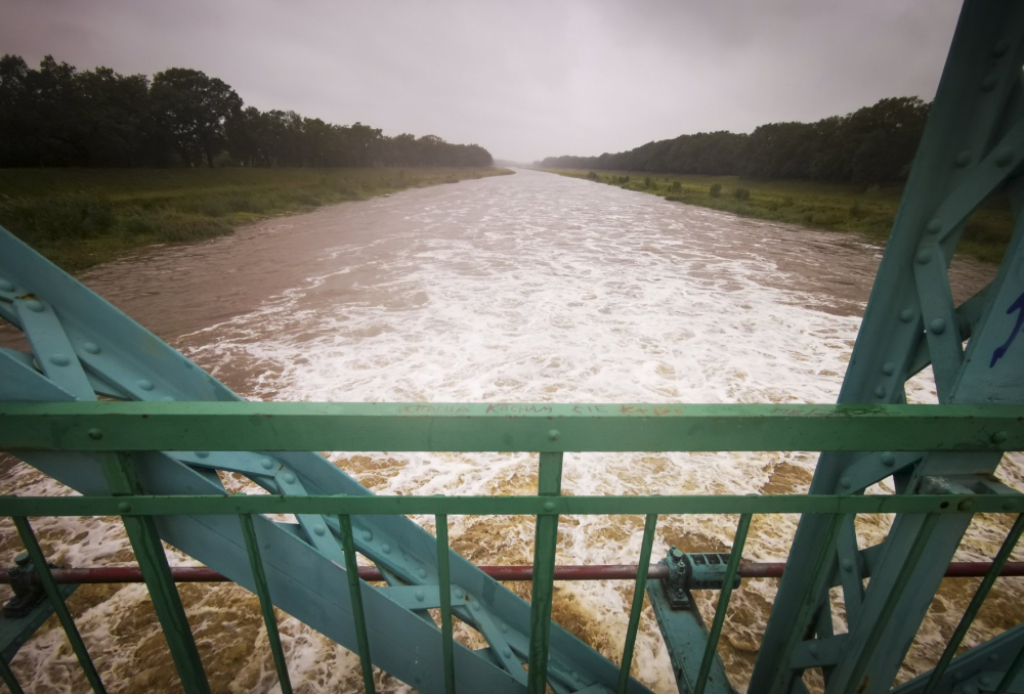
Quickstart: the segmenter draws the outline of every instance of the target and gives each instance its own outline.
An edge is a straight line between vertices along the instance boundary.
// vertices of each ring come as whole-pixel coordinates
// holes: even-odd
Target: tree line
[[[545,158],[540,164],[543,168],[561,168],[711,175],[737,175],[768,179],[801,179],[832,182],[885,183],[905,180],[922,133],[930,105],[917,97],[896,97],[885,99],[844,116],[832,116],[813,123],[787,122],[761,125],[748,135],[722,131],[679,136],[674,139],[651,142],[626,152],[607,153],[594,157],[565,156]]]
[[[491,153],[479,145],[451,144],[436,136],[384,136],[381,130],[361,123],[337,125],[289,111],[262,111],[249,105],[224,81],[193,69],[171,68],[153,75],[122,75],[105,66],[83,71],[47,55],[34,70],[18,55],[5,55],[0,60],[0,167],[155,167],[235,165],[254,167],[324,167],[429,166],[480,167],[492,165]]]

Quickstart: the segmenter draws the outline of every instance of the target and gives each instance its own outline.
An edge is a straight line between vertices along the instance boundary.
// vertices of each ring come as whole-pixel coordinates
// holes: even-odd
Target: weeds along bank
[[[271,216],[309,211],[323,205],[364,199],[407,189],[512,173],[505,168],[459,168],[287,169],[0,169],[0,224],[69,272],[110,260],[127,251],[156,243],[181,243],[229,234],[235,226]]]
[[[881,187],[850,184],[833,184],[804,181],[767,181],[730,176],[654,175],[642,172],[598,172],[582,170],[550,169],[552,173],[614,185],[627,189],[663,196],[666,200],[706,207],[750,217],[833,231],[856,232],[883,243],[888,238],[902,195],[903,185]],[[1005,195],[989,200],[978,209],[968,222],[958,252],[986,262],[999,263],[1012,236],[1013,220]]]

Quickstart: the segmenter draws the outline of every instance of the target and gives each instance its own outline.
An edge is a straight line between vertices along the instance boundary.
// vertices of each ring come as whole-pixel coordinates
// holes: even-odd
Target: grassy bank
[[[7,228],[65,270],[78,271],[149,244],[189,242],[231,233],[234,227],[271,216],[309,211],[323,205],[368,198],[407,189],[510,173],[500,168],[332,169],[253,169],[227,168],[217,169],[0,169],[0,226]]]
[[[713,176],[657,175],[632,172],[592,172],[576,170],[552,170],[552,173],[592,180],[632,190],[659,195],[669,200],[721,210],[744,216],[805,226],[824,230],[859,233],[883,244],[888,237],[902,195],[902,186],[869,187],[841,184],[827,184],[804,181],[769,181]],[[983,204],[969,220],[958,252],[989,262],[1000,262],[1012,232],[1012,218],[1006,198],[1002,195]]]

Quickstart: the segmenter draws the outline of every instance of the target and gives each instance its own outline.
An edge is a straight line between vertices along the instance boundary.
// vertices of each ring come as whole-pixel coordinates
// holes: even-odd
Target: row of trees
[[[834,116],[812,123],[789,122],[761,125],[748,135],[724,131],[681,136],[674,139],[648,143],[629,151],[592,157],[561,156],[544,159],[540,164],[543,168],[563,168],[713,175],[739,175],[771,179],[805,179],[837,182],[886,183],[905,179],[922,133],[930,105],[915,97],[888,98],[844,116]]]
[[[121,75],[103,66],[85,72],[47,55],[34,70],[19,56],[5,55],[0,59],[0,167],[80,166],[157,167],[227,164],[268,167],[491,166],[493,157],[481,146],[451,144],[436,136],[382,135],[382,130],[358,123],[348,126],[332,124],[290,111],[266,111],[244,106],[242,98],[224,81],[193,69],[172,68],[153,75]]]

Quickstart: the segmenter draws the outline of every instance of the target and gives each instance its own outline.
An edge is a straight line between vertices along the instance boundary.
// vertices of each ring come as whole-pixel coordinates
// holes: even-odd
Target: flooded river
[[[318,401],[831,403],[835,400],[882,250],[853,235],[818,232],[737,217],[585,181],[523,170],[514,175],[423,189],[259,223],[228,237],[193,245],[157,249],[92,270],[82,278],[89,286],[247,398]],[[651,454],[566,455],[564,494],[784,493],[805,491],[817,458],[802,453]],[[175,691],[178,685],[143,585],[83,587],[69,602],[110,691]],[[336,463],[376,492],[387,494],[525,494],[536,488],[536,455],[387,454],[372,458],[333,456]],[[255,598],[238,587],[190,585],[180,587],[212,684],[217,692],[278,691]],[[555,595],[554,619],[615,660],[620,654],[633,587],[622,582],[560,584]],[[355,657],[282,613],[282,635],[296,692],[361,691]],[[559,527],[559,563],[630,563],[639,553],[642,518],[565,517]],[[46,550],[64,563],[81,566],[132,562],[119,524],[101,519],[38,519]],[[505,517],[453,519],[452,546],[483,565],[531,562],[533,521]],[[738,686],[745,686],[777,582],[748,579],[734,598],[721,649]],[[19,654],[14,667],[31,692],[82,691],[84,681],[58,629],[43,632]],[[728,551],[736,518],[663,518],[655,545],[656,557],[673,544],[691,551]],[[976,581],[944,587],[901,678],[931,666]],[[634,674],[659,693],[675,692],[669,661],[652,615],[647,611],[637,645]],[[747,560],[783,560],[796,525],[790,517],[755,518],[745,554]],[[970,642],[1005,627],[1022,583],[1002,580]],[[16,464],[2,478],[2,493],[68,493],[30,469]],[[961,301],[989,280],[994,268],[966,261],[953,265],[953,291]],[[977,523],[960,557],[986,559],[996,552],[1000,523]],[[888,524],[885,518],[863,518],[859,526],[863,545],[878,541]],[[908,388],[911,402],[934,402],[931,382],[920,377]],[[1018,459],[1003,464],[1003,479],[1020,487],[1024,464]],[[5,524],[0,559],[9,564],[17,543]],[[392,678],[377,676],[385,692],[410,691]],[[716,594],[698,596],[709,619]],[[194,563],[172,553],[174,563]]]

